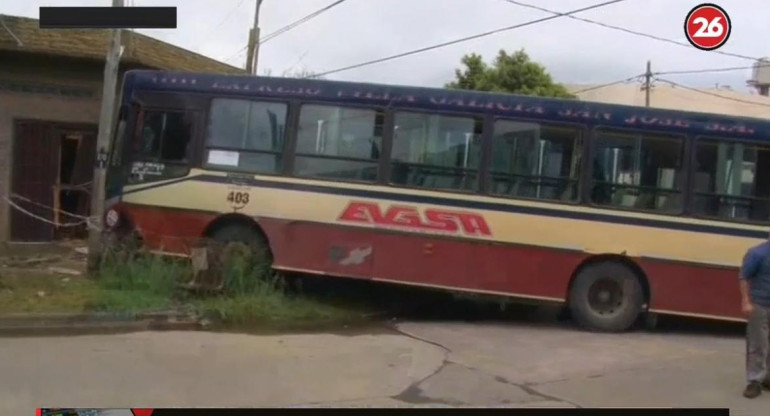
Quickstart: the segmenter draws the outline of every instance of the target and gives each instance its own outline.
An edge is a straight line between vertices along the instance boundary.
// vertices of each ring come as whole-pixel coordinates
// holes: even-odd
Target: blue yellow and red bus
[[[316,80],[143,71],[131,71],[125,75],[120,116],[109,169],[107,225],[117,232],[133,231],[153,250],[185,255],[201,239],[250,242],[268,248],[276,270],[361,279],[565,304],[580,323],[595,330],[627,330],[641,314],[669,314],[742,321],[736,272],[746,249],[767,238],[770,213],[770,123],[764,120],[517,95]]]

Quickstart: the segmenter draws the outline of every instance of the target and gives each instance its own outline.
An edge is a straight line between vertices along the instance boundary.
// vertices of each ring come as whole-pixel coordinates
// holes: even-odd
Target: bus
[[[519,95],[303,79],[145,71],[128,71],[123,81],[120,114],[108,167],[106,227],[115,233],[134,232],[150,250],[186,256],[201,239],[245,242],[268,250],[274,270],[408,285],[465,293],[500,296],[511,300],[561,303],[581,326],[592,330],[616,332],[630,329],[640,317],[667,314],[742,322],[737,272],[746,249],[767,239],[770,214],[770,123],[764,120]]]

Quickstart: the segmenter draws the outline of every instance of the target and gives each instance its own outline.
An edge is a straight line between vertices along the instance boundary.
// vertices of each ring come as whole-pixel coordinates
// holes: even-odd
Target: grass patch
[[[15,271],[1,270],[0,275],[0,314],[29,313],[79,313],[87,311],[90,305],[101,297],[101,291],[96,282],[80,277],[72,277],[68,279],[59,275],[53,275],[41,270],[23,271]]]
[[[359,307],[347,307],[291,292],[285,285],[284,280],[272,273],[266,256],[241,245],[229,245],[225,247],[211,247],[213,251],[208,260],[209,269],[196,277],[190,260],[164,257],[143,253],[127,253],[123,251],[112,251],[105,256],[98,283],[102,293],[93,308],[104,311],[133,312],[179,308],[195,310],[199,314],[230,325],[304,326],[317,324],[360,321],[366,313]],[[194,278],[217,288],[213,291],[194,293],[181,286]]]
[[[349,323],[362,320],[363,314],[350,309],[337,307],[299,296],[291,297],[284,294],[274,294],[267,296],[255,294],[243,294],[231,296],[221,296],[200,300],[196,305],[198,310],[209,316],[213,316],[229,325],[247,326],[251,325],[282,326],[300,326],[337,323]]]
[[[0,314],[23,313],[79,313],[92,311],[99,312],[131,313],[176,310],[192,311],[229,326],[251,326],[277,328],[309,328],[325,325],[356,323],[364,321],[368,311],[363,302],[346,301],[341,294],[325,294],[304,295],[288,289],[284,280],[272,272],[266,257],[243,246],[231,245],[215,250],[208,261],[210,269],[196,275],[191,260],[158,256],[130,248],[112,249],[106,252],[97,277],[93,278],[55,275],[42,270],[29,270],[14,272],[0,268]],[[192,291],[184,286],[194,280],[209,283],[213,290]]]
[[[97,282],[101,290],[100,298],[90,305],[92,309],[102,311],[127,312],[143,312],[172,309],[180,306],[184,299],[180,297],[179,284],[193,276],[190,267],[182,260],[152,255],[147,253],[133,253],[129,256],[124,253],[108,252],[102,264]]]
[[[244,246],[231,245],[224,249],[219,259],[219,268],[223,285],[223,292],[216,296],[197,299],[194,303],[197,310],[204,315],[213,317],[227,324],[236,325],[299,326],[340,322],[349,322],[361,320],[362,312],[354,308],[346,308],[324,302],[317,299],[293,293],[286,288],[285,280],[271,271],[267,258],[263,253],[253,252]]]

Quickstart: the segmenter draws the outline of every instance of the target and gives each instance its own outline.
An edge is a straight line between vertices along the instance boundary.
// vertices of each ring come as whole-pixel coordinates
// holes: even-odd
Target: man
[[[746,368],[748,384],[743,395],[748,398],[756,398],[762,393],[762,389],[770,390],[770,239],[748,250],[744,257],[740,275],[740,288],[742,299],[742,311],[748,317],[747,332],[747,347]]]

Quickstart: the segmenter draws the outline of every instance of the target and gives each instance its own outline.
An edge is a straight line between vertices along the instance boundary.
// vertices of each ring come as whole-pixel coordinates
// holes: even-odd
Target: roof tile
[[[0,15],[0,51],[17,51],[78,58],[104,60],[107,51],[109,32],[105,30],[57,29],[40,29],[38,19],[4,15]],[[135,63],[156,69],[227,74],[245,74],[245,70],[218,61],[190,51],[133,31],[125,31],[123,44],[127,46],[122,57],[123,62]],[[21,46],[15,40],[21,41]]]

